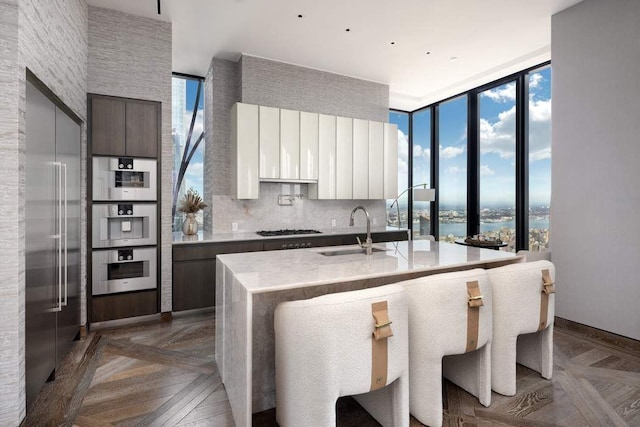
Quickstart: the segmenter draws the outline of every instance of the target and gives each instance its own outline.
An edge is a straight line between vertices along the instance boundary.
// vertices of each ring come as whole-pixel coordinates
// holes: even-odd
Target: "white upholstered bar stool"
[[[491,345],[492,323],[492,294],[488,276],[484,270],[476,269],[466,271],[433,275],[398,283],[405,288],[409,302],[410,411],[419,421],[430,426],[442,426],[442,375],[478,398],[482,405],[489,406],[491,402]]]
[[[493,332],[492,355],[492,389],[498,393],[509,396],[516,394],[516,362],[541,373],[542,377],[550,379],[552,375],[553,363],[553,329],[555,300],[553,282],[555,278],[555,267],[550,261],[538,261],[515,264],[488,270],[489,277],[493,288]]]
[[[388,285],[363,290],[330,294],[306,300],[283,302],[277,306],[274,318],[276,349],[276,420],[281,427],[316,426],[336,426],[336,401],[340,396],[359,395],[353,397],[383,426],[409,426],[408,329],[407,301],[402,286]]]

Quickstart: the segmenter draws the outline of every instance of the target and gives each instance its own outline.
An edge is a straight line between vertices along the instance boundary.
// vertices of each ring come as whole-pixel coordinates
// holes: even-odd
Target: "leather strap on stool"
[[[372,335],[372,362],[371,385],[370,391],[374,391],[387,385],[388,347],[387,338],[393,336],[391,328],[391,322],[388,316],[388,310],[387,301],[372,303],[372,312],[375,322],[375,326]]]
[[[548,313],[549,295],[555,292],[554,282],[552,280],[548,269],[542,270],[542,275],[543,285],[541,293],[540,318],[539,326],[538,331],[545,329],[547,325]]]
[[[468,352],[476,350],[478,341],[479,327],[479,313],[480,307],[484,305],[483,303],[482,296],[480,293],[478,281],[467,282],[468,301],[467,322],[467,343],[465,352]]]

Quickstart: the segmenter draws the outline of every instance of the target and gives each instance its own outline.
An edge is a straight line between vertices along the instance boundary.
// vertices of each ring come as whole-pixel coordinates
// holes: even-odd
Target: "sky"
[[[186,172],[183,182],[186,189],[192,187],[203,196],[203,168],[205,141],[202,141],[192,159]],[[192,117],[197,91],[197,80],[186,79],[186,90],[185,114],[184,124],[185,128],[181,141],[186,141]],[[196,119],[193,132],[191,146],[195,143],[198,137],[203,130],[204,85],[203,83],[201,91]]]
[[[480,133],[480,175],[481,207],[514,207],[515,200],[515,81],[483,92],[479,97]],[[440,178],[439,198],[441,208],[463,208],[466,204],[467,149],[466,145],[467,97],[462,96],[440,104],[439,133]],[[543,205],[548,206],[550,201],[551,175],[551,68],[547,67],[530,74],[529,92],[530,191],[529,196],[531,206]],[[413,114],[413,140],[414,184],[430,183],[430,132],[431,126],[429,109]],[[407,187],[408,149],[408,118],[404,113],[390,112],[390,122],[398,124],[399,134],[399,193]]]

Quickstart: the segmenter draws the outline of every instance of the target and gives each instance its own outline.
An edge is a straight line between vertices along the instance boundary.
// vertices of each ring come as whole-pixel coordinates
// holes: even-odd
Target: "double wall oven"
[[[157,165],[155,160],[126,157],[93,157],[93,179],[92,192],[93,196],[92,211],[92,295],[103,295],[157,288]]]

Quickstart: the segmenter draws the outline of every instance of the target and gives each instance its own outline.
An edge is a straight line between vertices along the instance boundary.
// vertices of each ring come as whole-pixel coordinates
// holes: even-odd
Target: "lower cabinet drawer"
[[[158,313],[158,304],[157,295],[158,293],[156,289],[152,290],[123,293],[113,294],[98,296],[93,296],[91,300],[91,322],[99,322],[117,319],[154,314]]]
[[[216,274],[215,267],[216,259],[206,259],[204,260],[173,262],[173,311],[178,311],[208,307],[215,306],[215,278]]]

